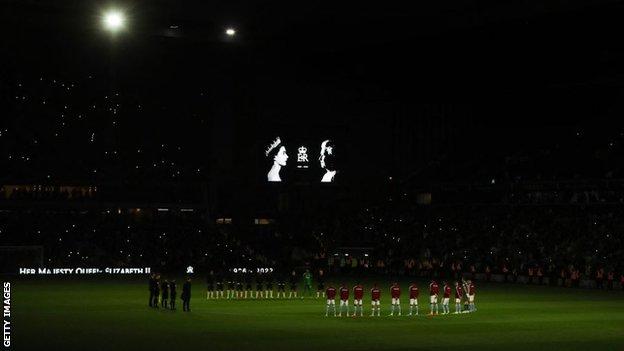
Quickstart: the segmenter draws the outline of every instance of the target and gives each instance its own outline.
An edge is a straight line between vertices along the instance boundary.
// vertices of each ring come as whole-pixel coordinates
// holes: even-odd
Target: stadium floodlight
[[[235,35],[236,34],[236,30],[233,28],[227,28],[225,32],[226,34],[226,35],[230,36],[230,37]]]
[[[104,14],[103,18],[103,22],[104,28],[112,32],[116,32],[123,28],[125,24],[125,16],[121,11],[117,10],[109,10]]]

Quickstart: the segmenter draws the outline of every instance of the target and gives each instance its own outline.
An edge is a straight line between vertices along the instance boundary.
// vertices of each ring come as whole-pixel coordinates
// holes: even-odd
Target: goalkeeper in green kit
[[[304,294],[303,295],[302,293],[302,298],[305,293],[306,296],[311,297],[312,297],[312,276],[309,270],[306,270],[304,274],[303,273],[304,286]]]

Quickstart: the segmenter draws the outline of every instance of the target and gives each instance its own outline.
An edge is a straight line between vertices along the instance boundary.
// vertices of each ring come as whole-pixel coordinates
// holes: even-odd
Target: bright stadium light
[[[236,30],[233,28],[227,28],[225,32],[226,34],[226,35],[230,36],[234,36],[236,34]]]
[[[125,23],[125,17],[123,13],[117,10],[110,10],[104,14],[103,18],[103,22],[104,28],[112,32],[115,32],[123,28]]]

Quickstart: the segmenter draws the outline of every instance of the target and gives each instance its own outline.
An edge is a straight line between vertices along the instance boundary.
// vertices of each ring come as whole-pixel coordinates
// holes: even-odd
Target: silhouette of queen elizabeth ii
[[[325,173],[322,177],[321,181],[326,183],[333,182],[336,173],[335,160],[336,157],[335,152],[335,143],[331,140],[326,140],[321,143],[321,148],[319,158],[321,168],[325,170]]]
[[[278,136],[267,148],[265,151],[265,155],[267,159],[271,165],[271,167],[267,175],[267,180],[270,182],[281,182],[280,171],[282,167],[286,166],[288,158],[285,145],[281,143],[281,139]]]

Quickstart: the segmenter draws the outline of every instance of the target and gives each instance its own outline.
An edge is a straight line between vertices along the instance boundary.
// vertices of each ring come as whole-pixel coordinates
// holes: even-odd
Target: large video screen
[[[342,149],[335,139],[330,137],[290,137],[283,135],[276,135],[266,140],[262,154],[264,168],[262,172],[264,180],[271,183],[302,182],[315,183],[334,183],[339,180],[342,175],[342,170],[340,161],[342,156]]]

